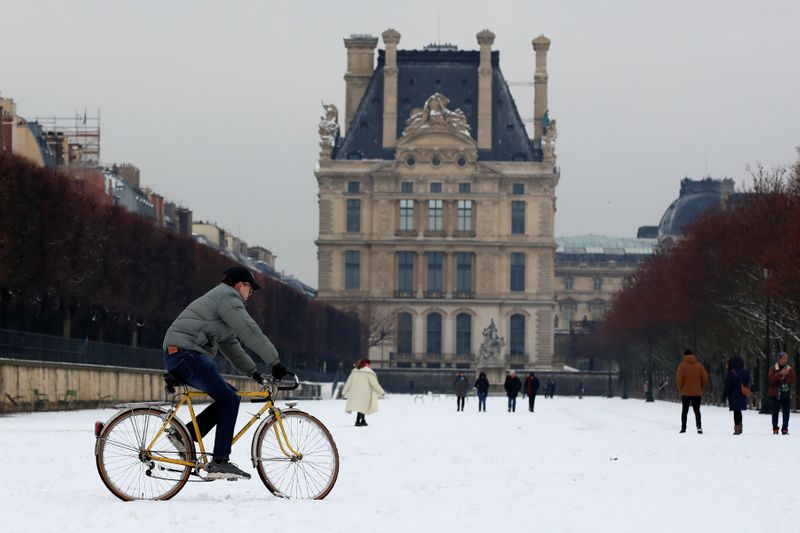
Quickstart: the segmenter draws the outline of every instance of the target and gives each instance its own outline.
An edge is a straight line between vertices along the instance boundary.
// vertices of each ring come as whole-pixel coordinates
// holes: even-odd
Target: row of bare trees
[[[763,383],[765,363],[772,361],[777,351],[784,350],[795,355],[800,344],[800,164],[799,160],[794,166],[770,170],[758,167],[751,172],[754,181],[746,194],[735,195],[724,209],[702,216],[687,228],[678,244],[651,257],[634,276],[629,287],[618,294],[605,321],[585,348],[613,359],[627,375],[640,376],[653,367],[663,370],[676,368],[684,347],[691,346],[714,375],[723,374],[725,361],[734,353],[741,355]]]
[[[218,283],[224,270],[232,264],[230,259],[190,239],[165,230],[117,206],[104,204],[81,188],[81,182],[36,166],[10,153],[1,153],[0,158],[0,328],[13,329],[160,348],[165,330],[185,305]],[[308,298],[281,282],[257,275],[263,288],[248,304],[250,312],[282,353],[297,365],[312,367],[356,359],[362,351],[365,329],[355,313],[343,312]]]

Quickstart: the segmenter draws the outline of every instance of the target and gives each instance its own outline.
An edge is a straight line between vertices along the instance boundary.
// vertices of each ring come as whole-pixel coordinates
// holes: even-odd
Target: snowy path
[[[767,530],[770,517],[790,517],[798,506],[793,487],[799,468],[794,456],[797,437],[771,436],[769,419],[752,411],[744,413],[744,435],[733,438],[731,414],[723,408],[703,407],[704,435],[677,433],[680,407],[673,403],[597,398],[538,398],[536,414],[527,413],[527,402],[519,399],[517,413],[506,413],[504,398],[489,398],[487,413],[476,413],[476,399],[470,398],[465,413],[456,413],[454,398],[427,399],[423,404],[403,395],[383,399],[380,412],[368,417],[369,428],[355,428],[341,401],[306,402],[299,404],[327,424],[337,441],[342,463],[338,484],[324,501],[286,501],[272,497],[254,474],[253,481],[190,483],[173,501],[123,503],[114,498],[100,482],[93,460],[93,420],[109,418],[111,410],[21,415],[0,418],[0,442],[5,472],[0,481],[0,513],[3,532],[152,532],[198,527],[197,531],[248,529],[300,532],[491,532],[501,530],[540,531],[686,531]],[[249,439],[234,448],[232,460],[250,472]],[[784,530],[791,524],[778,521],[772,524]]]

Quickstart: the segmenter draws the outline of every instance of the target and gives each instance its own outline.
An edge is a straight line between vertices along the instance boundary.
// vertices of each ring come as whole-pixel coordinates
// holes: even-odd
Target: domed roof
[[[672,202],[665,212],[661,219],[658,230],[658,242],[673,241],[680,237],[685,227],[690,224],[702,214],[721,208],[733,191],[734,183],[732,179],[715,180],[710,178],[699,180],[692,180],[685,178],[681,183],[681,189],[679,198]]]

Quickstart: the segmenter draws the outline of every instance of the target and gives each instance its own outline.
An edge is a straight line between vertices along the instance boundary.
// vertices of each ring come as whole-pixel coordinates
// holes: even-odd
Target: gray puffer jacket
[[[239,341],[253,351],[270,367],[277,362],[279,357],[276,349],[249,314],[245,308],[245,301],[235,288],[221,283],[190,304],[175,320],[166,333],[163,344],[165,352],[170,345],[202,353],[215,357],[220,349],[224,356],[241,372],[249,376],[257,370],[253,360],[243,349]]]

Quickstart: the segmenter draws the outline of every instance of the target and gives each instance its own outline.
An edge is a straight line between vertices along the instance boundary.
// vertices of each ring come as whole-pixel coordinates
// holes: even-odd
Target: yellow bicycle
[[[196,436],[200,433],[191,399],[206,394],[174,381],[170,375],[165,375],[167,395],[164,402],[141,402],[118,405],[120,411],[104,423],[99,421],[95,423],[95,452],[97,468],[103,482],[114,495],[123,500],[166,500],[172,498],[190,481],[214,481],[207,478],[203,469],[210,459],[202,440],[198,438],[199,455],[186,426],[176,415],[182,406],[187,405]],[[233,445],[267,412],[255,432],[251,447],[251,460],[266,488],[274,495],[287,498],[322,499],[330,493],[338,477],[339,457],[336,445],[328,429],[316,417],[295,408],[296,402],[287,402],[288,409],[279,409],[274,403],[279,391],[297,388],[299,384],[296,377],[291,383],[268,381],[261,390],[254,392],[238,392],[239,396],[254,403],[263,402],[263,406],[233,438]]]

